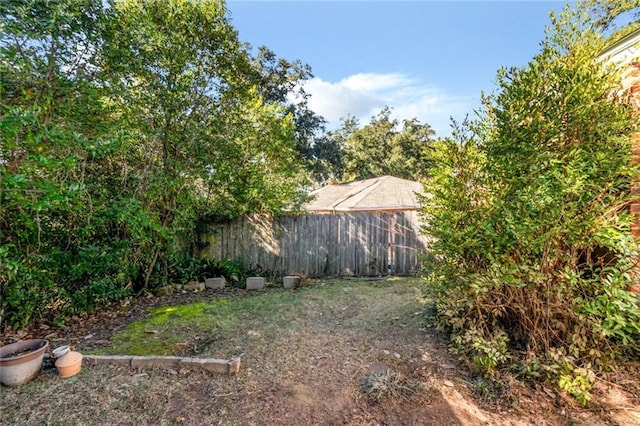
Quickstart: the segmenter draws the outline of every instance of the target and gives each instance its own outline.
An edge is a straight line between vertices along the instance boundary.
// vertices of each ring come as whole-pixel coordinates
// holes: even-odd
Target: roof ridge
[[[362,185],[369,180],[374,180],[370,184],[366,184],[363,188],[354,188],[354,190],[350,191],[344,196],[336,201],[331,207],[332,209],[336,209],[343,203],[361,194],[368,189],[370,190],[363,195],[363,196],[369,193],[375,187],[380,184],[380,178],[373,178],[361,181],[360,181]]]
[[[384,179],[376,178],[376,180],[369,185],[363,188],[358,192],[348,199],[353,199],[353,204],[355,205],[359,202],[365,198],[383,183]],[[337,205],[333,208],[338,207],[339,204],[336,204]],[[343,200],[346,201],[348,200]]]
[[[305,205],[303,209],[310,212],[314,211],[335,212],[412,209],[419,208],[420,202],[416,198],[416,194],[421,194],[425,189],[419,182],[388,175],[384,175],[358,181],[354,181],[333,186],[329,185],[313,191],[314,199]]]

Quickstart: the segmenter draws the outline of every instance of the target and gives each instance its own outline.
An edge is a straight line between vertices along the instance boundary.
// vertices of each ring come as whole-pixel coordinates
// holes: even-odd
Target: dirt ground
[[[253,303],[226,328],[204,330],[195,324],[189,338],[175,349],[177,355],[225,358],[242,356],[241,372],[234,376],[184,370],[135,370],[106,366],[84,367],[79,375],[60,380],[54,369],[45,369],[36,379],[18,388],[0,388],[0,424],[171,425],[503,425],[640,425],[640,362],[630,363],[597,383],[593,400],[584,408],[549,385],[525,386],[515,380],[498,389],[473,376],[447,351],[445,338],[434,331],[424,313],[416,279],[313,281],[309,287],[292,293],[285,304],[274,302],[285,290],[275,288],[253,293],[232,289],[144,298],[89,316],[75,318],[65,330],[42,326],[16,334],[4,333],[0,339],[4,345],[19,338],[48,338],[52,347],[69,343],[82,352],[118,350],[113,343],[115,334],[126,332],[128,323],[149,317],[149,308],[225,298],[232,304],[239,300]]]

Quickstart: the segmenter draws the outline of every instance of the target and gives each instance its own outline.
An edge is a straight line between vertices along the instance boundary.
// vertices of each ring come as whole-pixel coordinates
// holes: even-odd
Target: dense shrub
[[[267,84],[268,70],[258,70],[247,46],[239,42],[222,1],[155,0],[132,2],[22,0],[0,2],[0,327],[20,327],[39,320],[59,322],[67,315],[86,311],[169,282],[176,274],[181,278],[193,274],[196,268],[182,253],[192,253],[198,231],[213,218],[230,219],[255,212],[277,214],[286,206],[296,205],[305,179],[296,149],[295,125],[284,104],[285,95],[295,84],[270,82],[268,89],[282,91],[282,100],[265,101],[261,84]],[[277,72],[287,73],[289,63],[283,62]]]
[[[617,91],[618,74],[597,60],[604,43],[602,37],[594,30],[587,14],[567,9],[554,20],[539,54],[524,68],[500,70],[495,94],[484,98],[484,107],[477,119],[459,126],[452,139],[439,142],[433,154],[433,178],[427,185],[424,211],[428,224],[423,230],[434,238],[428,289],[439,325],[451,332],[455,350],[486,376],[493,377],[506,368],[526,377],[551,379],[585,403],[595,372],[612,367],[616,357],[639,351],[640,335],[639,300],[627,291],[637,259],[637,246],[630,234],[631,215],[627,211],[632,179],[640,171],[631,163],[631,133],[637,129],[637,121],[624,97]]]

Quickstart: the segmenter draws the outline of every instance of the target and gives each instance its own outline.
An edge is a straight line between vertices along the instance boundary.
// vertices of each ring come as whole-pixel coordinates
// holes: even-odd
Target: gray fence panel
[[[240,260],[250,267],[259,269],[264,273],[272,273],[280,275],[298,273],[311,277],[346,276],[369,276],[386,275],[389,265],[393,275],[412,275],[420,270],[420,253],[427,251],[428,239],[420,233],[420,223],[417,211],[397,211],[393,212],[375,212],[291,215],[274,219],[264,216],[247,217],[236,222],[215,227],[213,232],[202,237],[209,244],[202,254],[214,260]]]

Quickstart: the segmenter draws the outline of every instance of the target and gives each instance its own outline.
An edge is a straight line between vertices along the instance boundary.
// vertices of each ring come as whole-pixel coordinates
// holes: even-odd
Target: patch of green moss
[[[289,309],[291,304],[295,304],[296,296],[290,292],[256,294],[248,297],[218,300],[173,306],[160,307],[151,310],[149,318],[129,324],[126,329],[118,332],[112,338],[112,345],[108,348],[94,352],[104,354],[149,355],[176,355],[188,348],[197,334],[220,335],[230,332],[234,327],[239,327],[248,319],[266,321],[271,321],[281,327],[286,326],[286,321],[281,320],[280,315]]]
[[[208,328],[212,329],[224,322],[221,315],[229,304],[228,299],[219,299],[214,301],[156,308],[151,310],[149,318],[129,324],[126,329],[115,333],[112,339],[112,347],[95,352],[99,353],[138,355],[172,355],[184,349],[190,342],[193,332]]]
[[[345,306],[359,303],[365,295],[379,295],[381,299],[387,295],[389,286],[400,292],[414,291],[413,286],[418,280],[406,280],[407,286],[401,282],[357,280],[328,280],[326,285],[311,285],[294,292],[259,292],[243,297],[225,298],[182,305],[160,307],[151,310],[147,319],[129,324],[127,328],[114,334],[111,347],[94,353],[130,355],[175,355],[186,352],[198,339],[223,341],[232,340],[234,336],[243,335],[250,329],[261,329],[262,334],[266,336],[274,335],[286,329],[302,327],[308,312],[340,313]]]

